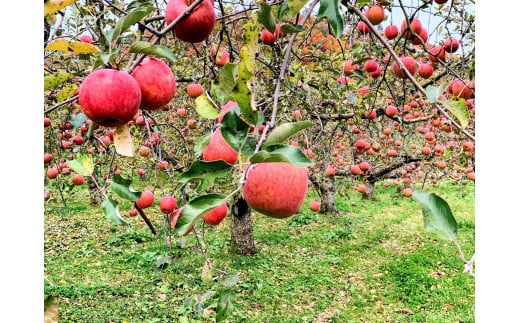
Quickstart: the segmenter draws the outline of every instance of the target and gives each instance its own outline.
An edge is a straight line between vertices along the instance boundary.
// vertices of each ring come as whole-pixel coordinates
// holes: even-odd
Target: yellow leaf
[[[66,51],[70,51],[69,44],[70,43],[66,40],[62,38],[58,39],[56,39],[47,45],[45,49],[48,50],[55,50]]]
[[[73,96],[74,92],[78,87],[76,84],[70,84],[72,85],[66,86],[57,94],[57,98],[58,102],[61,102]]]
[[[92,53],[100,51],[100,50],[97,46],[87,43],[79,41],[74,41],[70,42],[62,38],[56,39],[49,43],[45,49],[47,50],[70,51],[77,53]]]
[[[134,153],[132,137],[127,124],[123,124],[123,125],[116,127],[114,134],[114,143],[116,150],[116,152],[124,156],[133,157]]]
[[[75,0],[48,0],[44,2],[44,17],[46,17],[53,14],[77,1]]]

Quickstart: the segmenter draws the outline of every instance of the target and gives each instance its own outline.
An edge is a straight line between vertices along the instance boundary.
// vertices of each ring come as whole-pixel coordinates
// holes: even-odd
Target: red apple
[[[135,202],[138,207],[142,209],[150,207],[153,204],[154,200],[154,194],[153,190],[145,190],[143,191],[142,192],[140,198]]]
[[[77,135],[72,138],[72,142],[76,145],[80,145],[84,143],[84,140],[82,136],[78,135]]]
[[[52,159],[52,155],[49,153],[44,153],[44,164],[46,164],[50,163]]]
[[[428,78],[432,76],[433,74],[433,67],[431,64],[427,63],[420,63],[418,69],[418,71],[419,75],[423,78]]]
[[[47,177],[50,179],[54,179],[58,176],[59,172],[58,169],[53,167],[54,168],[48,168],[46,172]]]
[[[449,0],[434,0],[435,3],[439,4],[443,4],[447,2]]]
[[[233,149],[226,141],[223,137],[220,129],[217,129],[211,136],[210,142],[203,151],[202,156],[204,161],[208,161],[223,160],[229,164],[235,164],[239,156],[238,152]]]
[[[280,24],[276,24],[275,30],[274,32],[270,32],[270,31],[264,28],[261,32],[260,37],[260,41],[265,44],[268,45],[273,45],[276,41],[281,35]]]
[[[474,92],[472,88],[474,88],[474,82],[471,82],[467,79],[463,80],[463,81],[456,79],[455,79],[450,82],[449,89],[449,91],[455,96],[460,97],[458,98],[468,99],[472,98],[474,96]]]
[[[410,26],[408,26],[408,22],[404,19],[401,25],[401,32],[405,38],[410,39],[414,37],[410,31],[410,30],[418,35],[420,34],[423,28],[420,20],[416,18],[415,18],[410,22]]]
[[[133,208],[129,210],[128,213],[128,214],[130,217],[134,217],[138,215],[138,213],[137,209]]]
[[[303,167],[297,167],[290,163],[280,162],[263,162],[250,165],[247,170],[247,175],[242,190],[244,198],[249,206],[253,209],[267,216],[275,218],[287,218],[298,212],[304,201],[307,192],[308,184],[308,169]]]
[[[182,41],[190,43],[198,43],[203,41],[209,37],[216,23],[216,17],[212,0],[204,0],[186,17],[182,19],[175,25],[174,30],[175,36]],[[193,1],[187,0],[169,0],[166,7],[165,14],[165,19],[167,26],[175,20],[184,12]]]
[[[91,35],[87,34],[84,34],[79,37],[79,39],[83,42],[88,43],[92,43],[93,39]]]
[[[377,61],[373,59],[369,59],[371,60],[366,61],[364,65],[365,70],[370,73],[376,71],[379,67],[379,65]]]
[[[223,49],[217,55],[215,59],[215,64],[219,66],[223,66],[228,63],[229,63],[230,59],[230,54],[227,50]]]
[[[362,174],[362,170],[360,169],[359,165],[351,165],[350,170],[351,174],[355,175],[359,175]]]
[[[204,89],[202,85],[198,83],[192,83],[187,86],[187,93],[190,98],[195,98],[203,94],[204,93]]]
[[[413,193],[412,189],[408,187],[406,188],[404,188],[402,192],[404,196],[409,197],[411,197]]]
[[[382,6],[378,5],[371,5],[367,10],[365,14],[367,18],[373,25],[377,25],[381,23],[384,19],[385,15],[384,9]]]
[[[330,165],[326,168],[325,172],[326,176],[335,176],[336,172],[334,167]]]
[[[360,163],[359,164],[359,168],[363,171],[367,171],[371,169],[371,165],[368,162],[364,161]]]
[[[131,75],[126,72],[112,69],[98,69],[89,74],[80,86],[79,102],[85,115],[97,124],[107,127],[115,127],[126,123],[131,120],[137,112],[141,103],[141,90],[139,84]]]
[[[148,147],[143,145],[139,147],[139,152],[140,156],[144,157],[148,157],[150,155],[151,151],[152,150]]]
[[[387,38],[391,40],[397,37],[399,33],[398,26],[393,24],[389,25],[385,28],[384,33]]]
[[[44,127],[47,127],[51,125],[51,119],[47,117],[45,117],[44,120]]]
[[[357,30],[363,35],[365,35],[369,33],[370,31],[370,29],[368,25],[362,21],[360,21],[357,26]]]
[[[232,109],[237,106],[238,106],[238,103],[234,101],[229,101],[221,107],[221,111],[219,115],[216,120],[216,123],[221,123],[222,120],[225,114]]]
[[[226,202],[224,202],[224,203],[208,212],[203,215],[202,220],[206,223],[210,225],[215,226],[221,223],[222,221],[226,216],[228,212],[228,207]]]
[[[386,109],[385,108],[385,113],[389,116],[393,116],[397,114],[398,110],[394,105],[388,105]]]
[[[80,174],[75,174],[71,179],[71,183],[74,185],[78,186],[79,185],[83,185],[85,181],[84,176]]]
[[[138,81],[141,90],[142,98],[140,108],[144,110],[157,110],[168,104],[173,98],[176,92],[176,82],[174,74],[168,65],[161,60],[153,57],[146,57],[134,70],[131,75]]]
[[[164,214],[168,214],[172,213],[175,209],[177,205],[177,202],[174,196],[168,195],[167,196],[163,196],[160,201],[159,207],[162,213]]]
[[[459,41],[455,38],[451,37],[447,39],[446,39],[443,45],[444,50],[449,53],[453,53],[457,51],[459,47]]]
[[[443,61],[445,57],[445,51],[443,47],[444,46],[436,45],[429,49],[428,57],[432,63],[435,63],[441,60]]]
[[[403,64],[412,76],[416,73],[417,65],[415,59],[411,57],[400,57],[400,59]],[[404,79],[408,77],[395,60],[392,66],[393,70],[397,77]]]
[[[342,69],[343,69],[343,73],[348,76],[353,74],[355,69],[353,63],[352,65],[353,61],[352,60],[348,60],[344,62]]]
[[[309,206],[310,209],[315,212],[319,211],[321,207],[321,203],[315,200],[311,200],[313,201],[310,201]]]

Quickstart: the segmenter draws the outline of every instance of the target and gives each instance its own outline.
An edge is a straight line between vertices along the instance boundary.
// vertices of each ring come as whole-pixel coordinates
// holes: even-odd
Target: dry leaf
[[[134,149],[132,137],[127,124],[123,124],[123,125],[116,127],[114,134],[114,143],[116,150],[116,152],[124,156],[130,157],[134,157]]]

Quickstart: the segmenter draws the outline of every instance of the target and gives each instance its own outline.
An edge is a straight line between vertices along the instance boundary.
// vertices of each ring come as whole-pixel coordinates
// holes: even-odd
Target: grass
[[[206,228],[204,249],[198,248],[193,233],[167,249],[162,231],[155,238],[140,218],[130,218],[131,226],[114,226],[103,217],[100,207],[91,207],[86,192],[78,192],[64,207],[52,200],[46,205],[44,250],[45,254],[45,294],[59,296],[60,322],[215,322],[218,304],[225,300],[234,308],[227,322],[475,322],[474,278],[462,273],[463,265],[453,244],[439,236],[424,232],[420,206],[411,199],[403,197],[394,187],[377,186],[374,201],[363,200],[354,192],[338,198],[336,202],[344,216],[321,215],[308,210],[308,201],[302,208],[302,212],[286,220],[276,220],[257,214],[253,215],[255,241],[258,252],[253,258],[230,253],[230,222],[228,218],[218,227]],[[458,240],[468,260],[474,252],[474,185],[445,184],[425,189],[436,193],[448,202],[459,225]],[[162,219],[157,206],[147,211],[156,228],[160,228]],[[205,266],[205,252],[211,266]]]

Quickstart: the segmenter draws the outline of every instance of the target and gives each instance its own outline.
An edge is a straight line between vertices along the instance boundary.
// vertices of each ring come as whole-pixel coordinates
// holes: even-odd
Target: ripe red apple
[[[303,167],[297,167],[292,164],[283,162],[263,162],[254,164],[248,167],[245,183],[242,188],[244,198],[249,206],[253,209],[267,216],[275,218],[287,218],[298,212],[304,201],[307,192],[308,184],[308,169]]]
[[[168,195],[161,197],[159,208],[163,214],[167,214],[172,213],[175,209],[177,205],[177,202],[174,196]]]
[[[442,45],[436,45],[429,49],[429,52],[428,57],[432,63],[435,63],[441,60],[443,61],[445,57],[445,51]]]
[[[384,9],[382,6],[378,5],[371,5],[367,10],[365,14],[367,18],[373,25],[377,25],[381,23],[384,19],[385,15]]]
[[[350,170],[351,174],[356,175],[358,175],[362,174],[362,171],[360,167],[358,166],[360,165],[351,165]]]
[[[84,143],[84,140],[82,136],[78,135],[77,135],[72,138],[72,142],[76,145],[80,145]]]
[[[178,22],[174,28],[175,36],[182,41],[190,43],[198,43],[204,41],[211,33],[216,23],[216,17],[213,5],[213,1],[209,0],[203,0],[189,15]],[[165,19],[167,26],[175,20],[182,14],[193,1],[187,0],[169,0],[166,7],[165,14]]]
[[[138,212],[137,209],[133,208],[128,211],[128,215],[131,217],[133,217],[137,216]]]
[[[137,170],[137,172],[139,176],[143,176],[145,173],[144,169],[140,168]]]
[[[335,176],[336,172],[335,168],[333,166],[329,165],[326,169],[325,172],[326,176]]]
[[[343,69],[343,73],[348,76],[354,73],[354,68],[355,70],[353,63],[352,65],[353,61],[352,60],[348,60],[344,62],[342,69]]]
[[[51,119],[47,117],[45,117],[44,120],[44,127],[47,127],[51,125]]]
[[[158,58],[150,57],[146,57],[134,70],[131,75],[138,81],[141,90],[142,98],[140,108],[146,110],[156,110],[161,108],[170,102],[176,94],[176,82],[174,74],[168,65]]]
[[[374,78],[379,77],[381,74],[381,70],[379,66],[378,66],[376,70],[372,72],[370,72],[370,76]]]
[[[366,185],[361,183],[362,184],[358,184],[358,186],[354,189],[362,193],[366,193],[367,189]]]
[[[302,115],[300,110],[298,109],[297,109],[293,111],[293,117],[295,117],[297,119],[301,119]]]
[[[370,73],[376,71],[379,67],[379,65],[377,61],[373,59],[369,59],[371,60],[366,61],[364,65],[365,70]]]
[[[99,69],[90,73],[84,80],[80,87],[79,102],[85,115],[97,124],[107,127],[115,127],[126,123],[131,120],[137,112],[141,103],[141,90],[139,84],[131,75],[126,72],[112,69]]]
[[[367,171],[371,169],[371,165],[368,162],[364,161],[358,164],[359,168],[363,171]]]
[[[47,164],[51,162],[52,158],[52,154],[48,153],[44,153],[44,164]]]
[[[387,38],[391,40],[397,37],[399,33],[398,26],[393,24],[389,25],[385,28],[384,33]]]
[[[202,156],[204,161],[208,161],[223,160],[229,164],[235,164],[239,156],[238,152],[233,149],[226,141],[223,137],[220,129],[217,129],[211,136],[210,142],[203,151]]]
[[[408,22],[404,19],[401,25],[401,32],[405,38],[409,39],[413,38],[413,34],[410,31],[410,30],[418,35],[420,35],[421,32],[423,28],[421,22],[418,18],[414,18],[410,23],[410,26],[408,26]]]
[[[83,42],[88,43],[92,43],[93,39],[91,35],[87,34],[84,34],[79,37],[79,39]]]
[[[412,37],[410,40],[410,42],[414,45],[422,45],[422,43],[426,43],[428,39],[428,33],[427,29],[423,28],[422,28],[421,32],[420,32],[418,37]]]
[[[403,64],[412,76],[416,73],[417,65],[415,59],[407,56],[408,57],[400,57],[400,59]],[[399,64],[395,61],[394,62],[392,66],[393,70],[397,77],[402,78],[407,78],[407,77],[404,71],[400,68]]]
[[[310,209],[315,212],[319,211],[321,207],[321,203],[315,200],[311,200],[313,201],[310,201],[309,206]]]
[[[459,41],[455,38],[451,37],[447,39],[446,39],[443,45],[444,50],[449,53],[453,53],[457,51],[459,47]]]
[[[223,49],[217,54],[217,55],[215,59],[215,64],[219,66],[223,66],[228,63],[229,63],[230,59],[230,54],[227,50]]]
[[[54,179],[58,176],[59,172],[58,169],[53,167],[54,168],[48,168],[46,172],[47,177],[50,179]]]
[[[398,110],[394,105],[388,105],[386,109],[385,108],[385,113],[389,116],[393,116],[397,114]]]
[[[158,169],[162,170],[166,170],[167,169],[169,165],[168,161],[164,160],[160,160],[162,161],[158,161],[156,165],[157,165]]]
[[[429,147],[424,146],[426,147],[422,147],[421,152],[423,155],[428,156],[431,154],[431,148]]]
[[[443,4],[447,2],[449,0],[434,0],[435,3],[439,4]]]
[[[148,147],[143,145],[139,147],[139,152],[140,156],[144,157],[148,157],[150,155],[151,151],[152,150]]]
[[[474,92],[472,88],[474,88],[474,82],[471,82],[467,79],[466,79],[462,81],[458,79],[455,79],[450,82],[449,89],[449,91],[455,96],[460,97],[458,98],[468,99],[472,98],[474,96]]]
[[[221,111],[219,115],[216,120],[216,123],[221,123],[222,120],[225,114],[235,107],[238,106],[238,103],[234,101],[229,101],[221,107]]]
[[[281,35],[281,33],[280,24],[276,24],[275,30],[274,32],[270,32],[270,31],[264,28],[261,32],[260,37],[260,41],[265,44],[268,45],[273,45],[276,41]]]
[[[210,225],[215,226],[222,222],[222,221],[226,216],[228,212],[228,207],[226,202],[224,202],[224,203],[208,212],[203,215],[202,220],[206,223]]]
[[[140,198],[135,202],[138,207],[142,209],[150,207],[153,203],[155,198],[153,190],[146,190],[142,191]]]
[[[409,197],[411,197],[413,193],[412,189],[408,187],[406,188],[404,188],[402,192],[404,196]]]
[[[83,185],[85,181],[84,176],[81,174],[75,174],[71,179],[71,183],[74,185],[78,186],[79,185]]]
[[[431,64],[427,63],[420,63],[418,69],[418,71],[419,75],[423,78],[428,78],[432,76],[433,74],[433,67]]]
[[[360,21],[357,26],[357,30],[363,35],[365,35],[369,33],[370,31],[370,29],[368,25],[362,21]]]
[[[190,98],[195,98],[203,94],[204,93],[204,89],[202,85],[198,83],[192,83],[187,86],[187,93]]]

